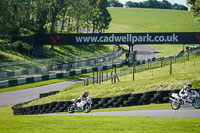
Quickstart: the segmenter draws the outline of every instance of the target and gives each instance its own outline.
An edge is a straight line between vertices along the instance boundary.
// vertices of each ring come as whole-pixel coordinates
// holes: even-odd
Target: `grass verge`
[[[57,94],[52,96],[47,97],[34,101],[28,105],[34,105],[47,103],[57,101],[68,101],[72,99],[76,98],[80,96],[84,90],[88,90],[90,92],[90,96],[94,98],[98,98],[107,97],[117,96],[125,94],[130,94],[141,93],[150,91],[169,90],[181,89],[184,85],[185,83],[190,82],[193,84],[193,88],[200,88],[200,74],[199,76],[200,70],[200,56],[197,57],[193,58],[192,58],[188,61],[181,63],[177,63],[173,64],[172,69],[172,75],[170,75],[170,69],[169,65],[168,65],[164,67],[145,71],[141,72],[135,73],[135,79],[133,82],[132,78],[132,74],[127,75],[119,77],[120,81],[114,84],[113,85],[110,81],[104,82],[101,84],[94,84],[87,86],[83,86],[80,84],[76,84]]]
[[[109,133],[118,133],[124,132],[128,133],[137,132],[178,132],[176,131],[183,132],[189,132],[198,133],[200,130],[200,118],[170,118],[148,117],[132,117],[110,116],[11,116],[10,113],[10,107],[6,107],[0,108],[0,133],[20,133],[25,132],[44,133],[48,132],[49,133],[74,133],[78,132],[85,133],[100,133],[104,132]],[[154,109],[158,107],[164,108],[168,104],[166,104],[156,106],[154,105],[139,106],[135,108],[148,109]],[[128,108],[123,108],[126,110]],[[103,111],[102,109],[98,111]],[[133,110],[134,106],[132,109]]]
[[[197,23],[195,23],[195,19],[190,15],[190,12],[186,11],[169,10],[159,9],[154,9],[134,8],[120,8],[116,7],[112,8],[108,8],[108,9],[112,17],[112,20],[108,30],[108,32],[116,33],[121,32],[131,33],[136,32],[134,33],[141,32],[196,32],[200,31],[200,30]]]

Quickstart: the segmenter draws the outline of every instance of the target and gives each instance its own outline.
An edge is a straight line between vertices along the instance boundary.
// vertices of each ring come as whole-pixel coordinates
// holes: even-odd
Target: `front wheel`
[[[89,113],[92,109],[92,105],[90,104],[86,104],[84,107],[84,111],[85,113]]]
[[[195,109],[200,109],[200,98],[195,98],[192,104]]]
[[[75,108],[73,104],[71,104],[68,108],[68,113],[74,113],[74,110]]]
[[[180,103],[176,101],[172,101],[171,104],[171,108],[175,110],[178,110],[180,107]]]

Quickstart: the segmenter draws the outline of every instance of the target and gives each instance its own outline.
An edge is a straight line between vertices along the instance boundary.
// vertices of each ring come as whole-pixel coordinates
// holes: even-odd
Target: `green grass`
[[[29,104],[29,105],[42,104],[51,102],[56,101],[70,100],[76,98],[80,96],[84,90],[88,90],[90,92],[90,96],[94,98],[110,97],[114,96],[118,96],[124,94],[137,93],[141,93],[151,91],[166,90],[170,90],[181,89],[184,85],[185,83],[190,82],[193,84],[193,88],[200,88],[200,55],[196,58],[193,57],[190,61],[186,61],[185,63],[179,63],[173,64],[173,73],[171,76],[169,73],[169,65],[162,68],[159,68],[136,73],[135,75],[135,79],[136,80],[132,81],[132,74],[126,75],[119,78],[120,82],[113,84],[112,85],[110,81],[104,82],[100,85],[98,84],[94,84],[87,86],[82,86],[82,84],[76,84],[59,93],[55,95],[40,99]]]
[[[45,133],[81,133],[103,133],[101,132],[110,133],[118,133],[125,132],[129,133],[136,132],[177,132],[175,131],[183,132],[187,132],[198,133],[200,130],[200,118],[165,118],[143,117],[117,117],[95,116],[11,116],[9,117],[1,117],[0,121],[1,123],[0,128],[0,132],[5,133],[20,133],[24,132]]]
[[[178,54],[179,52],[183,50],[183,47],[185,51],[187,46],[188,47],[193,46],[191,45],[186,45],[182,46],[184,45],[170,44],[164,44],[162,45],[149,45],[152,47],[158,50],[159,51],[161,52],[157,55],[157,57],[161,57],[174,56]],[[198,46],[200,45],[195,45]]]
[[[164,118],[142,117],[116,117],[94,116],[38,116],[12,116],[10,117],[2,117],[0,120],[1,123],[0,128],[0,132],[5,133],[9,132],[10,133],[35,132],[34,133],[72,133],[101,133],[103,132],[108,133],[117,133],[125,132],[129,133],[136,132],[177,132],[175,131],[184,132],[190,132],[197,133],[200,131],[199,127],[200,127],[200,118]]]
[[[11,106],[6,107],[0,107],[0,133],[20,133],[24,132],[29,133],[29,132],[40,133],[74,133],[78,132],[85,133],[89,132],[92,133],[103,133],[101,132],[110,133],[125,132],[129,133],[136,132],[153,132],[151,133],[158,132],[187,132],[198,133],[200,130],[200,118],[170,118],[148,117],[132,117],[110,116],[12,116]],[[135,106],[134,107],[116,108],[110,109],[109,111],[115,111],[133,110],[156,109],[162,109],[167,108],[170,104],[157,104],[159,105],[151,104],[153,105]],[[101,111],[107,111],[109,110],[102,109],[98,110],[94,110],[94,112]]]
[[[132,8],[118,8],[114,7],[116,8],[108,8],[109,11],[112,17],[112,19],[111,23],[107,32],[116,33],[120,32],[121,33],[128,33],[147,32],[199,32],[200,30],[195,22],[195,20],[188,11],[167,10],[161,9],[152,9]]]
[[[97,46],[93,44],[89,45],[86,45],[88,46],[82,45],[77,46],[75,45],[55,46],[54,49],[54,51],[50,50],[51,45],[45,45],[44,48],[44,55],[45,56],[36,58],[34,57],[21,54],[16,51],[9,50],[3,51],[0,50],[0,63],[3,62],[21,61],[31,60],[35,59],[48,58],[57,58],[65,56],[71,56],[86,55],[103,53],[107,53],[112,51],[112,45],[103,45]],[[33,66],[28,65],[28,67],[32,68],[37,66],[44,66],[44,62],[42,63],[30,64]],[[1,71],[5,71],[6,69],[7,68],[1,68]],[[10,70],[12,70],[13,69],[8,67],[7,69]],[[74,61],[73,59],[69,61]],[[17,69],[17,67],[14,68]],[[46,63],[48,63],[47,61]],[[22,67],[21,65],[20,67]]]

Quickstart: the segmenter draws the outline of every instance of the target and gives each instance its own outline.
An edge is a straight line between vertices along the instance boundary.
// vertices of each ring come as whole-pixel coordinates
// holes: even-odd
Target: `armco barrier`
[[[92,99],[93,103],[93,109],[109,108],[118,107],[134,106],[139,105],[145,105],[153,103],[168,103],[169,101],[169,97],[171,94],[172,93],[177,93],[181,90],[172,90],[170,91],[154,91],[136,94],[128,94],[119,96],[102,98],[94,98]],[[22,104],[19,104],[12,107],[14,116],[15,115],[31,115],[51,113],[62,112],[67,112],[67,109],[72,102],[70,101],[63,101],[59,102],[54,102],[41,105],[36,105],[28,107],[22,107]],[[195,90],[199,92],[200,92],[200,89],[193,89]]]
[[[69,76],[73,76],[76,75],[88,73],[93,71],[104,70],[111,69],[112,67],[112,65],[107,65],[109,66],[101,66],[93,67],[85,69],[80,69],[69,71],[62,72],[50,74],[43,75],[39,75],[31,77],[21,78],[12,79],[3,81],[0,81],[0,89],[3,88],[14,86],[21,85],[25,84],[38,82],[52,79],[61,78]],[[121,64],[116,64],[113,66],[120,67],[124,64],[123,63]]]
[[[64,69],[69,70],[69,68],[73,68],[74,69],[81,66],[89,66],[87,65],[91,66],[95,64],[96,63],[94,62],[99,63],[103,61],[107,61],[118,58],[119,57],[123,54],[123,50],[121,49],[118,51],[113,55],[112,54],[108,56],[103,57],[95,59],[88,60],[84,60],[77,62],[70,62],[63,64],[57,64],[49,66],[42,68],[36,68],[24,70],[20,70],[9,72],[0,72],[0,78],[8,78],[14,76],[35,74],[41,74],[48,73],[48,71],[60,70]]]

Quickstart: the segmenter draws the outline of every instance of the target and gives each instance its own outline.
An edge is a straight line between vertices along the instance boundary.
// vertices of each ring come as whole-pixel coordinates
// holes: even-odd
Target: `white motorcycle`
[[[68,112],[71,113],[78,112],[82,112],[89,113],[92,109],[92,99],[89,97],[87,97],[86,100],[82,100],[82,98],[80,102],[76,102],[78,101],[74,99],[72,100],[73,104],[71,104],[68,108]]]
[[[190,104],[196,109],[199,109],[200,107],[200,97],[198,92],[193,90],[192,89],[190,93],[189,91],[189,94],[186,99],[182,99],[178,94],[174,93],[173,92],[169,99],[171,100],[171,108],[175,110],[178,110],[179,109],[181,105]]]

